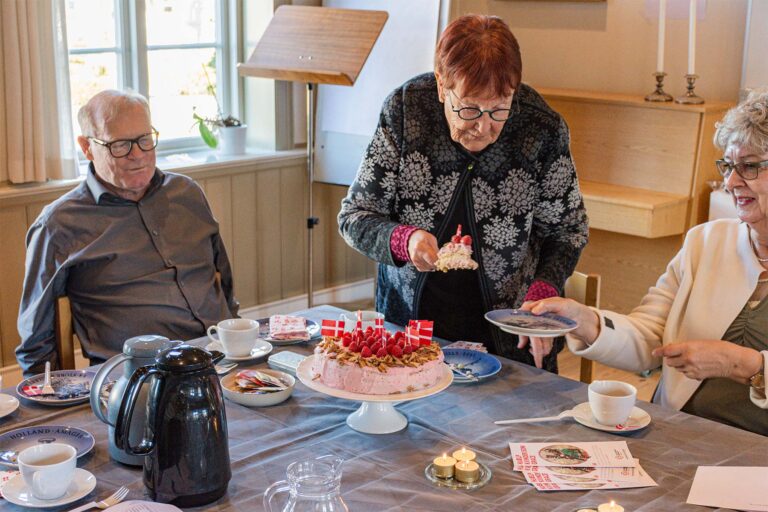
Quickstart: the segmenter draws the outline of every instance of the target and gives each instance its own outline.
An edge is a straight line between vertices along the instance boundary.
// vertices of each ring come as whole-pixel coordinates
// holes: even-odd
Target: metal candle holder
[[[664,72],[656,72],[652,74],[656,80],[656,87],[655,91],[645,96],[645,101],[656,102],[669,102],[673,100],[673,97],[669,94],[666,93],[663,89],[663,85],[664,77],[668,74]]]
[[[695,81],[699,76],[695,74],[686,74],[685,76],[687,83],[687,92],[683,95],[675,99],[675,103],[686,104],[702,104],[705,102],[704,99],[695,94],[694,90],[695,86]]]

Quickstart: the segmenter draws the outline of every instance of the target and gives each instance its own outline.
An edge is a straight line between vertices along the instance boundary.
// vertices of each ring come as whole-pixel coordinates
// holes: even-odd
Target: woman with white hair
[[[716,164],[737,209],[738,219],[722,219],[696,226],[689,231],[681,250],[669,264],[666,271],[633,311],[627,315],[586,307],[569,299],[551,298],[525,304],[524,308],[536,314],[552,312],[578,320],[579,326],[567,336],[568,347],[576,354],[614,367],[637,372],[662,367],[662,377],[653,401],[693,414],[768,436],[768,402],[765,391],[765,370],[768,359],[768,171],[768,93],[767,89],[753,92],[744,102],[729,111],[717,127],[714,143],[724,154]]]

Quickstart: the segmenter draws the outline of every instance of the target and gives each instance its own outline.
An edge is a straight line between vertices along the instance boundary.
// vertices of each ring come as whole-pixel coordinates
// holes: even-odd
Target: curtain
[[[76,178],[77,164],[71,114],[64,0],[0,0],[0,137],[0,180],[15,183],[42,182],[51,179]]]

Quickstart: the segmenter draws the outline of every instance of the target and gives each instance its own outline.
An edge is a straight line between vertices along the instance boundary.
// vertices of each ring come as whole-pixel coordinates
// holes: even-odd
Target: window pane
[[[193,109],[203,117],[214,117],[217,113],[216,100],[207,90],[206,70],[212,85],[216,87],[216,49],[204,49],[174,50],[158,50],[148,52],[149,82],[150,101],[154,126],[161,134],[161,140],[179,137],[197,136],[198,132],[193,125]]]
[[[147,44],[151,46],[158,45],[199,43],[214,43],[216,39],[216,12],[217,0],[146,0],[146,9]]]
[[[116,89],[118,86],[117,53],[100,53],[98,54],[90,54],[70,55],[69,60],[71,93],[72,97],[73,120],[76,134],[81,134],[77,121],[77,110],[98,92],[105,89]]]
[[[68,43],[69,49],[98,48],[112,48],[116,46],[115,31],[115,19],[114,0],[66,0],[66,18]]]

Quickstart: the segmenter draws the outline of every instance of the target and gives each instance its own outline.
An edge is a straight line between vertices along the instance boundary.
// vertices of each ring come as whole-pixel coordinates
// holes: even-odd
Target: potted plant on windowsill
[[[207,91],[216,99],[217,114],[214,118],[203,117],[193,110],[193,118],[203,141],[210,147],[217,150],[222,155],[240,155],[246,153],[246,136],[247,126],[235,117],[230,115],[225,117],[222,112],[215,89],[211,83],[206,70],[206,78],[208,82]]]

